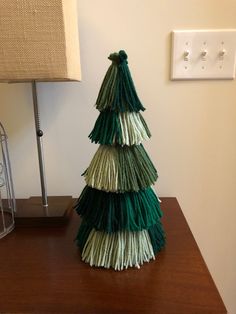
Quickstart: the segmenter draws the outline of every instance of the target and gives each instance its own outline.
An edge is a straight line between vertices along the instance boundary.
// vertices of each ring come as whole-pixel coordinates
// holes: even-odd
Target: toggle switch
[[[225,55],[226,55],[226,51],[227,50],[223,49],[221,51],[220,49],[219,56],[220,60],[223,60]]]
[[[184,51],[183,57],[184,55],[184,61],[189,61],[189,56],[190,52],[188,50]]]
[[[206,61],[207,53],[208,53],[206,49],[204,49],[201,53],[201,57],[202,61]]]

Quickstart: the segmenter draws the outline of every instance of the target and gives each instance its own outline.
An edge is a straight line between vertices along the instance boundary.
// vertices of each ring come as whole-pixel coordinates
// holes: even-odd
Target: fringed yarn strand
[[[148,155],[142,145],[126,146],[122,147],[118,146],[111,146],[101,145],[98,149],[91,162],[84,174],[87,185],[97,189],[112,192],[139,191],[137,190],[143,189],[155,183],[158,176],[155,168]]]
[[[121,112],[129,111],[133,111],[137,112],[141,110],[145,110],[138,97],[135,88],[128,66],[127,58],[127,54],[122,50],[118,53],[114,53],[109,56],[109,58],[112,62],[112,63],[107,72],[103,81],[96,103],[96,108],[101,111],[108,109]]]
[[[118,67],[113,64],[108,68],[108,70],[105,76],[99,92],[98,97],[96,103],[96,108],[100,111],[104,110],[107,108],[111,107],[111,105],[114,101],[115,94],[114,91],[116,91],[118,87]]]
[[[88,263],[92,266],[108,268],[113,268],[120,271],[129,267],[135,267],[139,268],[144,262],[148,262],[155,258],[150,238],[147,229],[139,232],[133,232],[123,231],[110,234],[92,229],[90,233],[82,251],[82,260]]]
[[[77,242],[77,246],[82,249],[84,246],[92,229],[92,227],[91,227],[83,220],[79,228],[75,241]]]
[[[116,143],[122,145],[122,138],[121,127],[118,113],[109,110],[108,112],[107,110],[100,113],[92,131],[89,135],[90,140],[93,142],[105,145],[112,145]]]
[[[123,230],[132,231],[140,231],[144,229],[148,229],[159,221],[162,216],[162,213],[159,202],[152,188],[143,189],[138,192],[114,193],[100,191],[87,186],[86,186],[83,191],[75,206],[77,213],[82,216],[83,220],[81,226],[81,236],[88,233],[87,229],[93,228],[97,230],[103,231],[110,233]]]
[[[144,119],[140,113],[134,112],[129,112],[119,113],[109,110],[105,110],[100,113],[92,131],[89,136],[92,142],[98,143],[104,145],[113,145],[115,144],[132,146],[130,145],[138,145],[145,140],[149,139],[151,136],[151,134]]]
[[[156,224],[149,228],[149,230],[148,230],[152,245],[154,251],[154,255],[155,254],[161,250],[165,245],[165,240],[166,242],[165,234],[162,225],[160,221],[159,220]]]
[[[100,146],[94,156],[88,168],[84,174],[86,183],[90,186],[100,190],[104,190],[117,191],[118,189],[118,178],[119,162],[119,158],[117,150],[113,147],[107,146]]]
[[[119,120],[121,128],[122,144],[123,145],[127,145],[129,146],[134,145],[138,145],[145,140],[148,140],[151,136],[151,134],[146,124],[144,119],[140,113],[130,112],[126,112],[124,113],[120,113],[119,116]]]

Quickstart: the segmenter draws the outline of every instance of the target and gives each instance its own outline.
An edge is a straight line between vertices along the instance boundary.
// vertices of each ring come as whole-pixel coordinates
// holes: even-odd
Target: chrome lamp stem
[[[34,112],[35,126],[37,143],[38,155],[39,165],[40,177],[41,187],[42,197],[42,201],[43,207],[48,207],[47,190],[46,181],[45,170],[43,154],[43,145],[42,140],[43,136],[43,132],[40,127],[40,116],[38,107],[38,103],[37,90],[36,81],[32,81],[32,90],[33,100]]]

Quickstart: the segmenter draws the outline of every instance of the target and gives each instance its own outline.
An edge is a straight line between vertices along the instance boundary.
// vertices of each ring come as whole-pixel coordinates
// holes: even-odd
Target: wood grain
[[[58,228],[19,228],[5,238],[0,241],[0,313],[55,313],[108,314],[125,313],[193,314],[227,313],[224,305],[214,284],[179,206],[175,198],[163,198],[162,207],[164,214],[163,221],[167,236],[167,246],[159,255],[156,260],[144,265],[140,270],[132,269],[121,272],[116,272],[112,270],[96,269],[92,268],[80,261],[80,255],[73,241],[77,232],[79,219],[75,213],[67,226]]]

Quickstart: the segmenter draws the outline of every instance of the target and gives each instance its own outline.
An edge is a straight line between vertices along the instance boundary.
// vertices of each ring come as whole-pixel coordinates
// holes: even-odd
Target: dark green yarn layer
[[[92,142],[98,143],[104,145],[110,145],[117,144],[122,145],[124,144],[124,140],[122,136],[122,128],[119,117],[119,113],[116,112],[111,110],[105,110],[101,112],[100,112],[93,129],[89,136]],[[151,137],[151,134],[149,129],[144,119],[140,113],[139,116],[142,126],[146,133],[149,138]],[[129,128],[133,127],[133,129],[132,130],[128,130],[128,132],[136,132],[138,131],[134,129],[135,127],[136,126],[132,126]]]
[[[148,229],[149,234],[153,248],[154,254],[155,254],[161,250],[165,245],[165,241],[166,239],[164,231],[162,225],[161,221],[158,221],[157,223]]]
[[[141,110],[145,110],[138,97],[136,91],[131,75],[128,65],[127,58],[127,54],[122,50],[118,53],[114,53],[109,56],[109,58],[112,62],[111,66],[109,67],[102,84],[96,103],[96,108],[100,111],[104,110],[109,109],[120,112],[131,111],[137,112]]]
[[[135,231],[140,231],[144,229],[148,229],[159,221],[162,215],[158,199],[151,187],[137,192],[115,193],[100,191],[87,186],[86,186],[82,192],[75,206],[76,211],[83,218],[83,222],[91,228],[109,233],[122,230]]]

